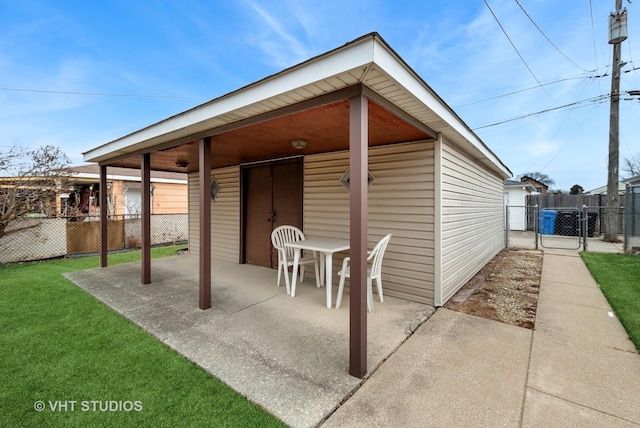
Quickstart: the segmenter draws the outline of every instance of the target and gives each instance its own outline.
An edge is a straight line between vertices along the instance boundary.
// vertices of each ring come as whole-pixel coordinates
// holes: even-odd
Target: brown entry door
[[[244,168],[243,172],[244,230],[243,238],[244,258],[242,262],[267,267],[277,268],[277,253],[271,245],[271,233],[274,228],[284,224],[293,225],[302,229],[303,189],[302,158],[292,161],[264,164]]]

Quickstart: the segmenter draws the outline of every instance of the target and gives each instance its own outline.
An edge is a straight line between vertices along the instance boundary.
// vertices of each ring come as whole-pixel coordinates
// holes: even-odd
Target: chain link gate
[[[577,208],[557,208],[553,209],[542,209],[538,211],[538,235],[541,247],[552,249],[562,249],[575,250],[579,249],[581,245],[582,229],[582,220],[580,212]]]
[[[516,206],[512,205],[506,205],[505,219],[506,230],[505,237],[505,247],[521,249],[559,249],[604,252],[640,252],[640,186],[627,186],[625,205],[615,208],[617,221],[618,239],[605,241],[603,235],[608,217],[605,212],[609,209],[600,205],[576,207],[547,207],[541,208],[537,205]]]
[[[569,208],[545,208],[541,209],[537,205],[533,206],[506,206],[506,248],[540,249],[539,248],[576,250],[580,248],[583,242],[585,226],[583,221],[586,214],[581,214],[579,209],[573,207]],[[589,231],[593,233],[593,227]],[[592,221],[589,226],[593,226]]]

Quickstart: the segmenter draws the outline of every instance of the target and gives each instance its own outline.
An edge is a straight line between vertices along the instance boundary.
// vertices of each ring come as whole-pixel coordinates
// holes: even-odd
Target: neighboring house
[[[61,183],[47,185],[47,191],[34,206],[25,220],[16,220],[10,224],[12,229],[29,228],[0,238],[0,264],[57,257],[73,254],[93,253],[99,250],[99,225],[97,221],[100,208],[100,167],[96,165],[86,165],[69,168],[70,176]],[[151,232],[149,241],[152,245],[186,241],[188,237],[188,206],[187,177],[186,173],[154,171],[150,175],[149,194],[151,202]],[[140,171],[128,168],[111,168],[106,178],[107,202],[110,226],[108,250],[137,247],[141,246],[140,229],[141,199],[142,191]],[[16,187],[16,177],[0,177],[0,186]],[[0,207],[3,201],[0,193]]]
[[[71,167],[70,188],[60,192],[59,212],[63,215],[73,215],[79,210],[82,214],[97,215],[99,211],[100,187],[99,183],[100,173],[100,167],[95,164]],[[141,181],[140,170],[125,168],[111,168],[107,177],[109,215],[119,215],[133,216],[141,214]],[[187,175],[183,173],[158,171],[152,171],[151,176],[151,214],[181,214],[188,212]]]
[[[625,195],[626,191],[626,185],[636,186],[640,186],[640,174],[632,177],[622,180],[618,182],[618,189],[619,195]],[[591,190],[583,193],[591,195],[606,195],[608,186],[606,185]]]
[[[527,227],[527,212],[526,208],[528,195],[537,194],[536,190],[531,184],[513,180],[505,179],[504,182],[504,204],[509,207],[509,230],[525,231]]]
[[[549,194],[548,187],[547,185],[538,181],[533,178],[526,176],[522,176],[520,179],[521,182],[528,183],[534,188],[537,193],[542,194]]]
[[[211,308],[211,258],[276,268],[278,263],[270,241],[271,230],[282,223],[299,225],[307,236],[325,236],[351,239],[351,289],[365,290],[366,280],[357,268],[375,242],[390,232],[393,236],[384,258],[382,278],[386,295],[441,306],[505,246],[504,179],[512,175],[508,168],[378,34],[373,33],[281,72],[84,153],[84,161],[100,163],[102,179],[114,167],[133,167],[143,165],[143,170],[181,171],[189,173],[189,251],[199,257],[199,308]],[[362,349],[362,328],[366,339],[366,303],[350,304],[351,349]],[[143,248],[142,283],[151,282],[151,263]],[[357,353],[351,353],[350,374],[363,376]],[[340,263],[334,260],[334,276]],[[101,265],[106,266],[106,256],[101,256]],[[143,218],[149,215],[143,206]]]

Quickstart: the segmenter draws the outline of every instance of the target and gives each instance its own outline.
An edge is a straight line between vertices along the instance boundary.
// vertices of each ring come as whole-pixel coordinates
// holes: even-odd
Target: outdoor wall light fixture
[[[299,150],[304,149],[307,144],[307,141],[303,139],[295,139],[291,141],[291,143],[292,147]]]
[[[179,160],[175,162],[175,165],[179,168],[188,168],[186,167],[190,164],[186,161],[183,160]]]

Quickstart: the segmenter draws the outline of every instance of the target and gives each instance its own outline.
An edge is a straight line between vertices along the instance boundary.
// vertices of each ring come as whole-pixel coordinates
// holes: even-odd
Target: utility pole
[[[618,240],[618,221],[619,199],[618,195],[619,169],[619,112],[620,90],[621,44],[627,37],[626,21],[627,23],[626,10],[622,8],[622,0],[616,0],[615,9],[609,16],[609,44],[613,44],[612,78],[611,83],[610,117],[609,140],[608,173],[607,195],[605,231],[604,241],[614,242]]]

